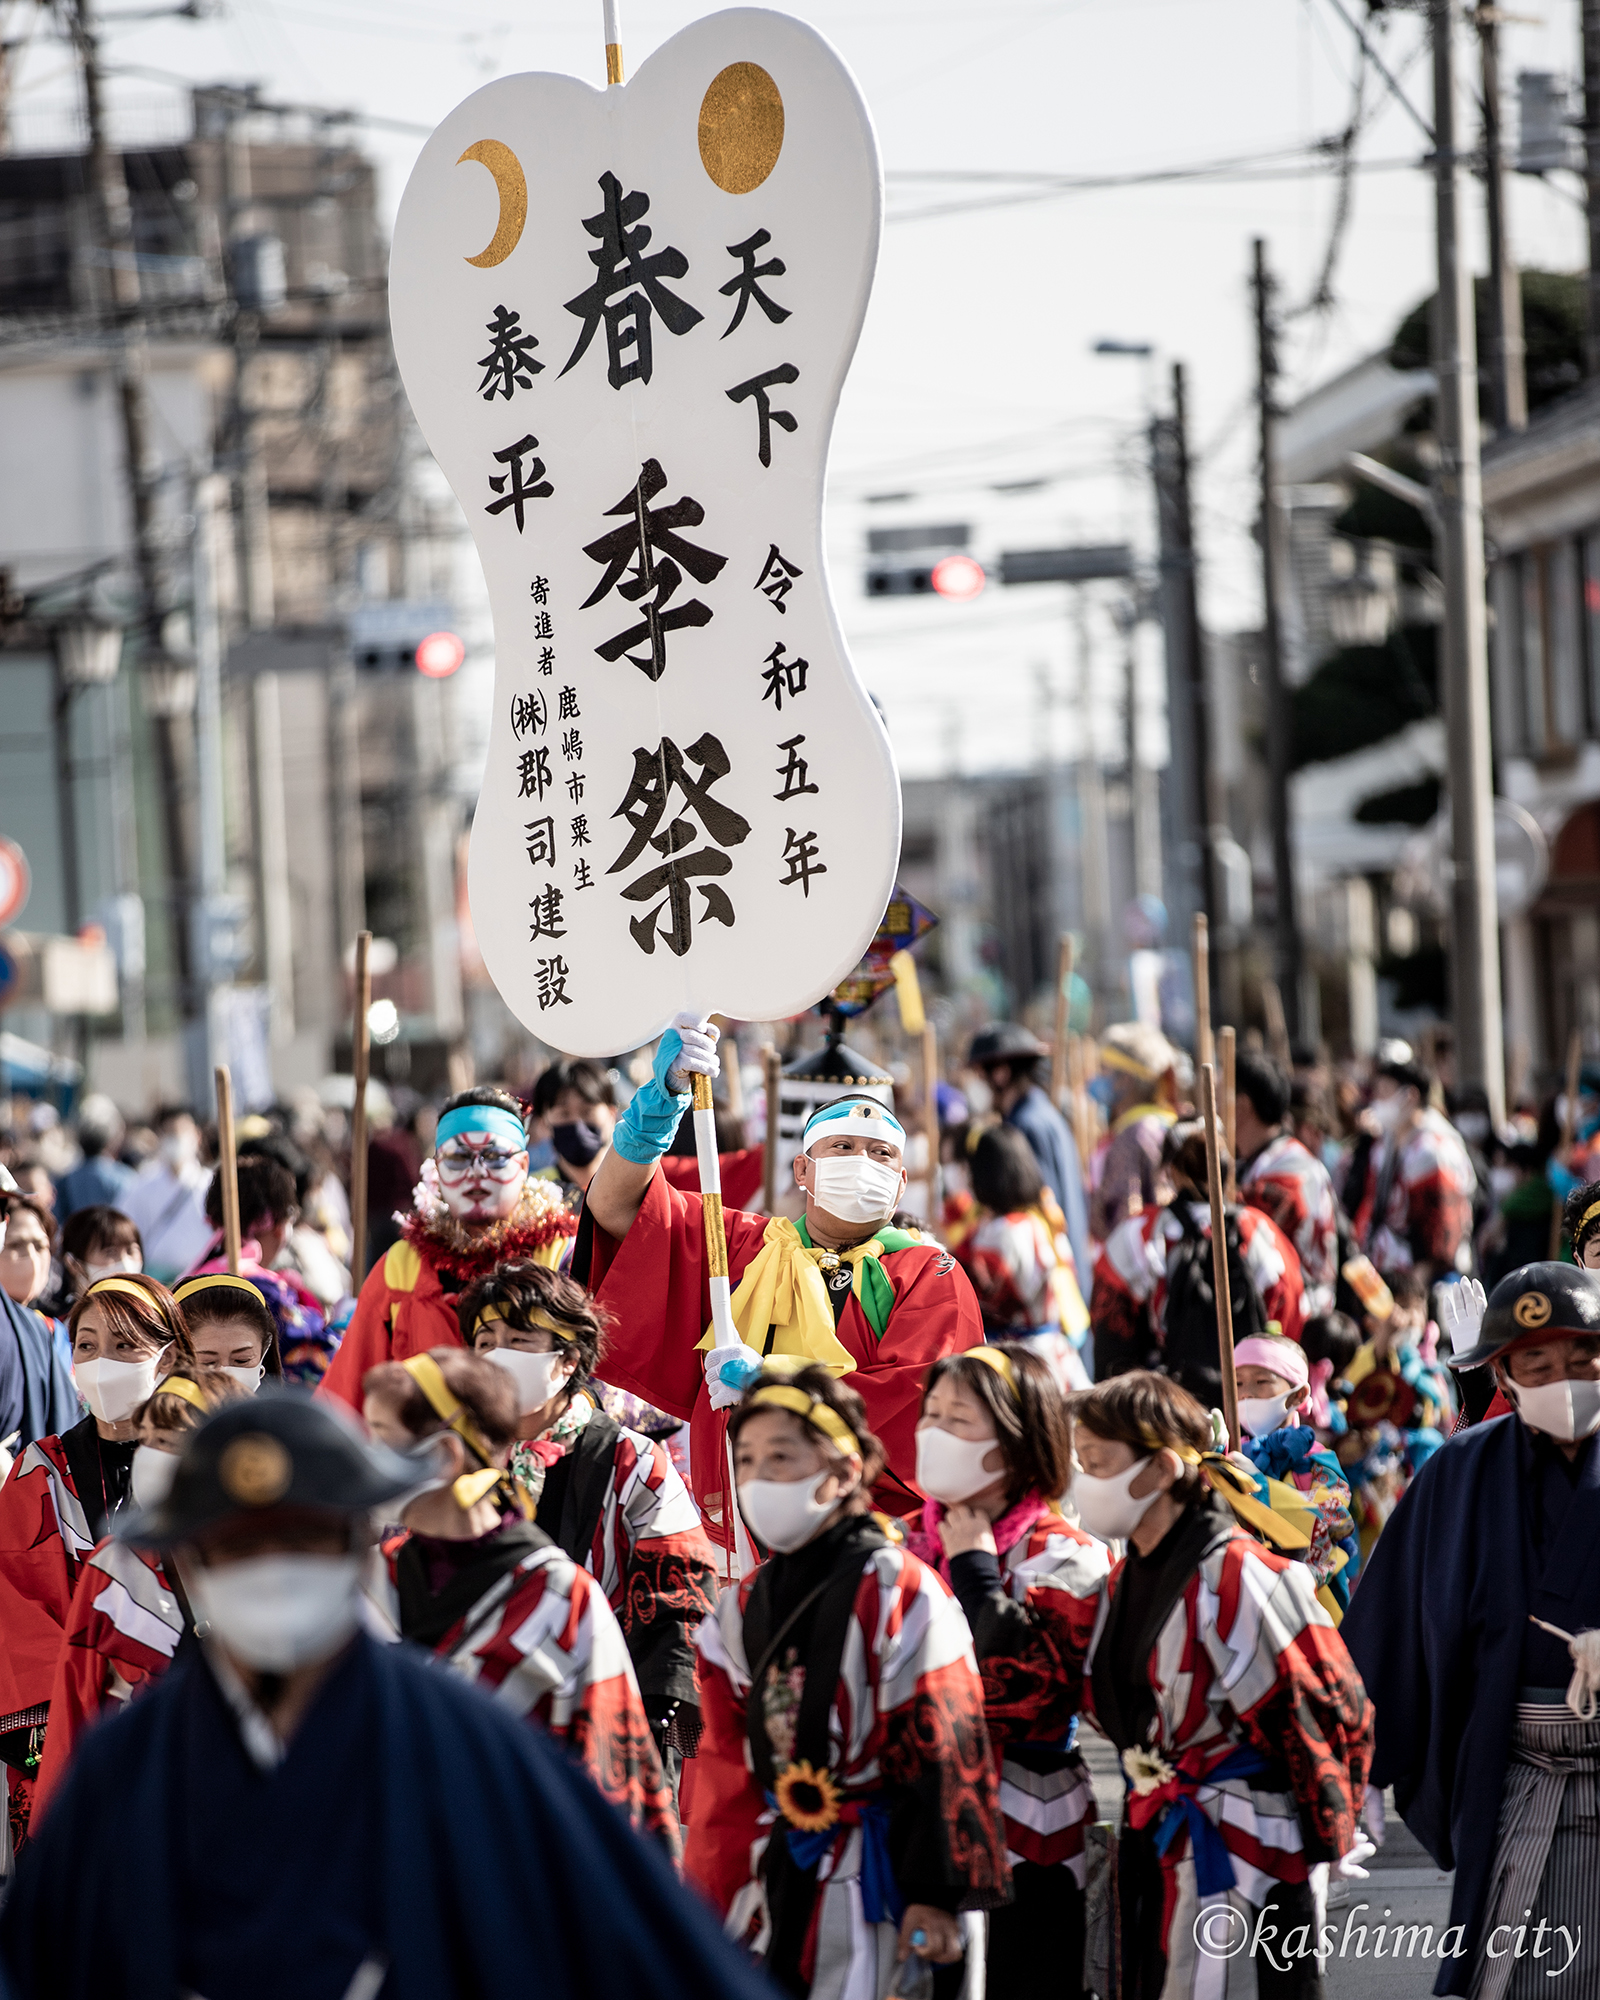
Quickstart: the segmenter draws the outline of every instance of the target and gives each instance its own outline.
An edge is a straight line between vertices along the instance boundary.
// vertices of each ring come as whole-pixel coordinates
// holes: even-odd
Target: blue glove
[[[692,1015],[683,1015],[660,1037],[650,1080],[637,1091],[613,1131],[612,1146],[626,1161],[643,1166],[652,1165],[669,1150],[683,1115],[692,1102],[689,1088],[675,1089],[671,1086],[683,1079],[686,1069],[714,1075],[719,1067],[714,1051],[716,1029],[704,1028]]]

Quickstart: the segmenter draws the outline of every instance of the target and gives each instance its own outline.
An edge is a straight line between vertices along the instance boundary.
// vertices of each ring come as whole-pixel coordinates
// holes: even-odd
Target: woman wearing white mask
[[[175,1286],[174,1295],[184,1315],[197,1365],[222,1371],[233,1379],[245,1394],[254,1394],[268,1376],[281,1382],[282,1372],[275,1321],[261,1290],[248,1279],[223,1273],[188,1277]]]
[[[61,1242],[62,1260],[69,1296],[74,1301],[98,1278],[139,1272],[144,1267],[143,1246],[137,1226],[128,1216],[113,1207],[99,1205],[75,1211],[63,1226]]]
[[[959,1913],[1004,1903],[1009,1887],[980,1682],[962,1613],[936,1571],[894,1542],[868,1510],[868,1490],[883,1458],[858,1394],[815,1364],[787,1370],[768,1364],[728,1421],[740,1507],[752,1535],[772,1553],[744,1584],[728,1588],[698,1635],[705,1714],[684,1868],[725,1914],[725,1929],[755,1952],[779,1989],[815,2000],[882,2000],[907,1955],[953,1964],[963,1951]]]
[[[603,1408],[593,1376],[603,1351],[606,1319],[584,1288],[562,1273],[528,1262],[504,1264],[459,1295],[458,1314],[463,1341],[505,1374],[517,1400],[517,1438],[510,1467],[534,1503],[536,1524],[597,1580],[622,1628],[650,1722],[670,1778],[676,1782],[683,1754],[692,1754],[699,1731],[692,1634],[716,1603],[716,1569],[696,1506],[664,1445],[618,1422]]]
[[[658,1839],[675,1858],[680,1846],[677,1819],[621,1634],[594,1580],[532,1522],[528,1496],[507,1467],[517,1427],[512,1380],[482,1357],[444,1348],[369,1370],[363,1387],[367,1427],[381,1443],[415,1456],[419,1445],[431,1447],[432,1466],[419,1488],[392,1503],[401,1528],[382,1542],[393,1622],[403,1636],[423,1646],[562,1744],[639,1833]]]
[[[130,1496],[131,1469],[138,1442],[137,1412],[164,1373],[194,1363],[181,1312],[164,1285],[140,1273],[103,1278],[90,1286],[69,1317],[75,1380],[90,1413],[62,1434],[38,1440],[23,1453],[0,1493],[0,1756],[6,1767],[13,1831],[26,1825],[62,1632],[82,1564]]]
[[[1354,1872],[1362,1855],[1356,1820],[1371,1752],[1372,1706],[1306,1569],[1253,1541],[1201,1472],[1212,1442],[1209,1416],[1187,1392],[1165,1377],[1136,1370],[1082,1394],[1073,1404],[1078,1471],[1071,1492],[1084,1528],[1130,1546],[1111,1579],[1093,1649],[1087,1707],[1121,1755],[1130,1790],[1117,1870],[1126,2000],[1173,2000],[1203,1991],[1216,2000],[1247,1982],[1267,2000],[1320,1991],[1314,1871],[1330,1863]],[[1298,1933],[1306,1949],[1231,1957],[1236,1932],[1250,1936],[1260,1916],[1281,1941]]]
[[[999,1773],[999,1797],[1014,1888],[1013,1901],[989,1919],[988,1980],[992,1993],[1080,1992],[1084,1945],[1085,1828],[1096,1816],[1092,1784],[1075,1742],[1085,1660],[1110,1563],[1105,1545],[1065,1521],[1056,1504],[1072,1473],[1067,1403],[1046,1360],[1021,1342],[989,1345],[938,1363],[929,1373],[917,1435],[917,1481],[929,1498],[907,1544],[948,1581],[967,1616],[983,1681],[986,1717]]]
[[[106,1536],[82,1565],[69,1609],[51,1691],[48,1729],[38,1773],[33,1813],[37,1825],[64,1773],[83,1730],[110,1709],[142,1692],[166,1671],[191,1625],[186,1598],[156,1552]],[[135,1415],[138,1440],[132,1463],[130,1499],[145,1510],[167,1495],[185,1439],[211,1411],[247,1394],[231,1371],[199,1367],[166,1375]]]

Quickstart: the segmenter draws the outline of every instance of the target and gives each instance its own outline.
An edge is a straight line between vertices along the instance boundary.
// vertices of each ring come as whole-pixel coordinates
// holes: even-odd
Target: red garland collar
[[[448,1214],[439,1221],[429,1221],[413,1212],[401,1224],[402,1237],[434,1268],[463,1283],[471,1283],[503,1263],[528,1260],[557,1239],[576,1235],[577,1217],[564,1209],[552,1212],[526,1192],[512,1215],[486,1229],[470,1231]]]

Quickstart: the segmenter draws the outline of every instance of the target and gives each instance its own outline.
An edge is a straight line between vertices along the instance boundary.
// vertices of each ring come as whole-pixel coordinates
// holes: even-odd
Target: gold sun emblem
[[[823,1832],[839,1820],[841,1807],[840,1796],[828,1769],[816,1770],[805,1760],[789,1766],[776,1781],[775,1796],[779,1809],[789,1824],[806,1833]]]
[[[266,1434],[243,1434],[228,1445],[219,1459],[218,1476],[225,1493],[243,1506],[260,1507],[271,1505],[288,1490],[294,1474],[290,1454],[279,1440]]]

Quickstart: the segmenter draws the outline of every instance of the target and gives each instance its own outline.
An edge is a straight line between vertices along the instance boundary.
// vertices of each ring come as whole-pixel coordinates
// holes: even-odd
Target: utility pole
[[[1289,778],[1292,759],[1292,713],[1284,669],[1279,594],[1281,554],[1281,521],[1274,490],[1277,358],[1271,303],[1274,286],[1267,267],[1265,241],[1256,237],[1253,247],[1253,286],[1258,374],[1260,515],[1259,536],[1263,571],[1264,645],[1267,694],[1268,801],[1275,882],[1274,965],[1291,1043],[1301,1036],[1302,947],[1297,915],[1290,817]]]
[[[1519,274],[1510,246],[1505,197],[1503,127],[1498,38],[1499,14],[1494,6],[1479,4],[1474,17],[1480,45],[1483,122],[1483,165],[1490,258],[1489,312],[1494,424],[1498,432],[1521,431],[1527,424],[1525,346]]]
[[[1439,462],[1435,488],[1439,517],[1440,565],[1445,597],[1441,660],[1446,716],[1454,872],[1452,954],[1457,1085],[1483,1087],[1496,1125],[1503,1119],[1505,1086],[1496,897],[1484,552],[1473,286],[1460,241],[1464,159],[1457,149],[1457,62],[1452,0],[1428,0],[1433,66],[1438,287],[1434,332]],[[1592,6],[1585,0],[1586,37]]]
[[[1178,940],[1188,939],[1194,913],[1204,911],[1215,934],[1222,916],[1217,863],[1211,832],[1213,822],[1209,708],[1199,615],[1186,422],[1186,381],[1182,363],[1172,368],[1172,414],[1151,421],[1152,468],[1157,500],[1162,613],[1167,657],[1169,729],[1173,749],[1169,777],[1173,901],[1171,935]]]
[[[1600,0],[1582,0],[1582,49],[1583,53],[1585,174],[1589,248],[1585,373],[1592,378],[1600,376]]]

